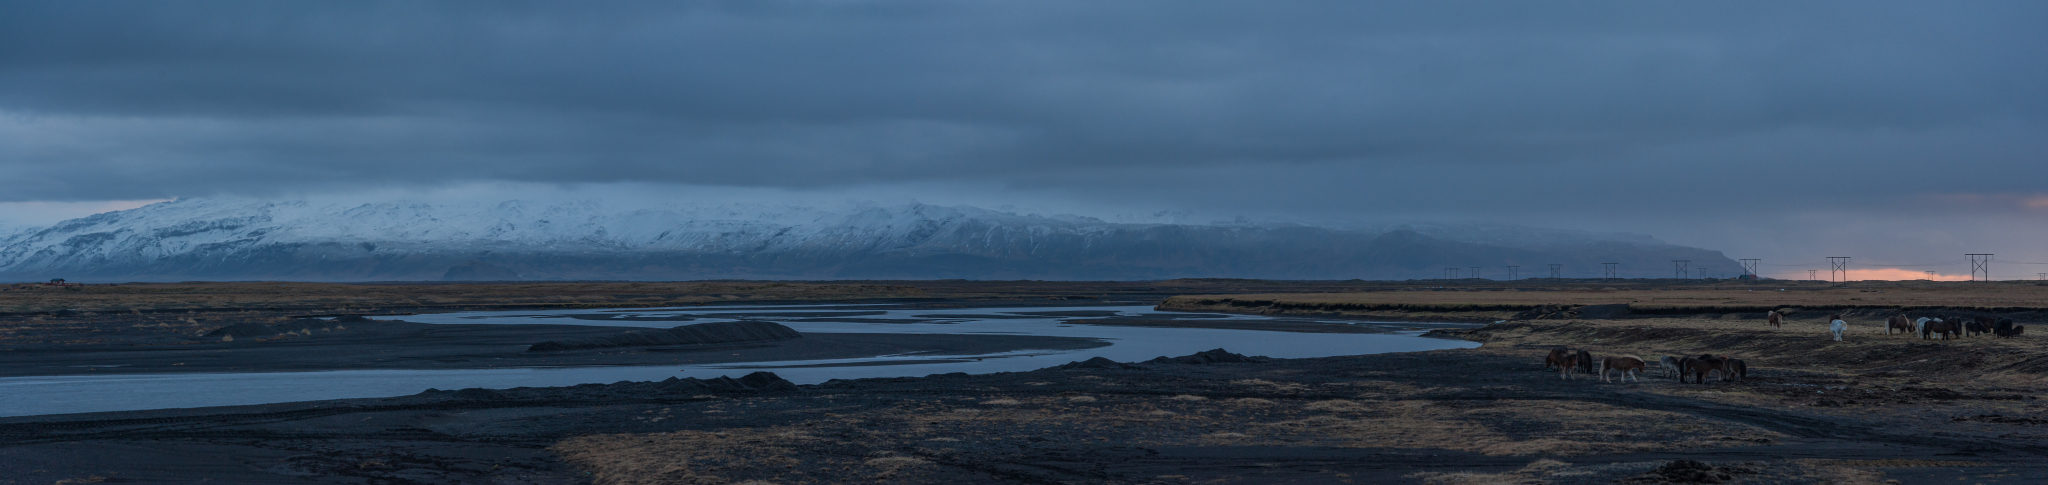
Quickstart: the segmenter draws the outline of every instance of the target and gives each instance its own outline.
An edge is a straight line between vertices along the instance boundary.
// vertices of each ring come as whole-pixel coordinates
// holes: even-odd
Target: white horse
[[[1835,341],[1843,341],[1843,334],[1847,327],[1847,323],[1842,320],[1838,319],[1832,321],[1830,327],[1830,331],[1833,335]]]
[[[1926,323],[1930,321],[1939,321],[1939,320],[1926,317],[1921,317],[1914,322],[1914,333],[1919,334],[1923,332]]]

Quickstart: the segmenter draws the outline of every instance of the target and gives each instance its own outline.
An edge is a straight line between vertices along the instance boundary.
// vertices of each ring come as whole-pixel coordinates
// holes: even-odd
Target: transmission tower
[[[1561,264],[1556,264],[1548,264],[1550,277],[1552,279],[1561,279]]]
[[[1740,259],[1745,274],[1754,277],[1758,277],[1758,267],[1760,264],[1761,259]]]
[[[1604,279],[1616,279],[1616,268],[1619,263],[1607,262],[1602,264],[1604,268]]]
[[[1846,281],[1847,276],[1847,267],[1850,257],[1827,257],[1830,265],[1831,277],[1831,282],[1841,282]]]
[[[1445,267],[1445,274],[1444,278],[1446,281],[1456,279],[1458,268],[1452,267]]]
[[[1981,274],[1981,281],[1990,281],[1988,268],[1988,264],[1994,254],[1966,254],[1971,264],[1972,274],[1972,281],[1978,281]]]
[[[1509,265],[1505,267],[1507,267],[1510,273],[1509,281],[1513,281],[1518,279],[1518,270],[1519,266],[1513,265]]]
[[[1689,278],[1689,267],[1690,260],[1673,260],[1675,278],[1682,279]]]
[[[1818,270],[1809,269],[1809,280],[1818,280],[1817,273]]]

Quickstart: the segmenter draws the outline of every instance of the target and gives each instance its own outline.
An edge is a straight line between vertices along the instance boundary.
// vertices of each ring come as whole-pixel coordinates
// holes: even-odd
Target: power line
[[[1831,282],[1838,282],[1845,281],[1848,276],[1848,272],[1847,267],[1850,257],[1826,257],[1829,261],[1831,274]]]
[[[1970,253],[1965,255],[1970,259],[1972,281],[1978,281],[1978,275],[1982,273],[1982,281],[1990,281],[1988,265],[1993,254],[1981,253]]]

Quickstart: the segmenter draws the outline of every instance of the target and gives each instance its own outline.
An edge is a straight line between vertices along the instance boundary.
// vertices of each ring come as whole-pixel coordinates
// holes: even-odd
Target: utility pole
[[[1451,280],[1456,279],[1457,268],[1451,267],[1446,267],[1444,279],[1447,281]]]
[[[1481,278],[1480,273],[1480,267],[1467,267],[1470,269],[1469,276],[1470,278],[1477,279]]]
[[[1548,264],[1550,277],[1552,279],[1561,279],[1561,264],[1554,264]]]
[[[1509,269],[1510,273],[1509,281],[1513,281],[1518,279],[1518,270],[1519,266],[1513,265],[1508,265],[1507,268]]]
[[[1972,269],[1972,281],[1978,281],[1981,274],[1982,281],[1990,281],[1988,268],[1988,264],[1994,254],[1976,254],[1966,254],[1970,261]]]
[[[2040,280],[2047,281],[2048,281],[2048,273],[2038,273],[2039,277],[2040,275]]]
[[[1607,262],[1601,263],[1604,268],[1604,278],[1609,280],[1616,279],[1616,268],[1619,263]]]
[[[1673,260],[1675,278],[1681,279],[1685,279],[1689,278],[1689,271],[1688,267],[1691,260]]]
[[[1827,257],[1830,263],[1831,281],[1836,282],[1844,282],[1848,276],[1847,273],[1847,267],[1850,257]]]
[[[1758,267],[1760,264],[1761,259],[1740,259],[1745,274],[1754,278],[1759,276],[1758,271]]]

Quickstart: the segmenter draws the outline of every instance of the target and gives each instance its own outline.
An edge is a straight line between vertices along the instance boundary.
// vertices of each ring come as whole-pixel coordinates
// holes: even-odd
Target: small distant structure
[[[83,284],[76,284],[68,283],[64,278],[54,278],[43,284],[43,286],[56,286],[60,287],[69,286],[83,286]]]

